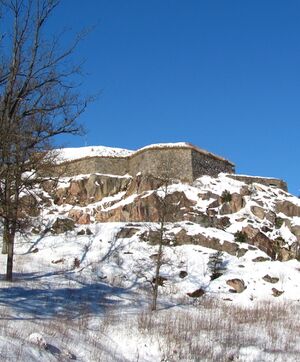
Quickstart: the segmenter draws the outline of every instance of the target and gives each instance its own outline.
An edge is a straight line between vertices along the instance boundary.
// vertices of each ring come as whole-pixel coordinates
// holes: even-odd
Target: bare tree
[[[156,191],[157,199],[158,221],[158,226],[157,230],[149,230],[149,234],[153,233],[154,239],[153,241],[157,244],[157,253],[155,254],[155,258],[154,275],[151,281],[152,291],[152,297],[151,310],[155,312],[157,308],[157,304],[159,288],[163,283],[163,279],[161,275],[160,276],[161,267],[167,263],[164,253],[164,249],[167,243],[169,242],[166,238],[166,230],[167,222],[173,219],[173,214],[175,210],[176,206],[173,205],[168,197],[168,193],[171,180],[167,178],[162,180],[162,184],[161,188]]]
[[[85,34],[78,35],[70,46],[62,49],[60,45],[61,36],[53,36],[49,41],[45,31],[49,19],[59,4],[59,0],[0,0],[0,20],[7,30],[0,33],[0,178],[0,214],[4,227],[3,239],[4,243],[3,251],[7,253],[6,279],[11,281],[13,277],[13,267],[14,243],[16,232],[23,227],[24,215],[22,215],[22,194],[33,194],[35,185],[39,182],[39,176],[45,168],[52,164],[53,158],[50,154],[51,144],[56,136],[64,134],[79,134],[81,130],[77,123],[77,119],[85,109],[89,100],[80,96],[77,92],[78,86],[78,77],[81,73],[80,66],[71,64],[71,58],[79,42]]]

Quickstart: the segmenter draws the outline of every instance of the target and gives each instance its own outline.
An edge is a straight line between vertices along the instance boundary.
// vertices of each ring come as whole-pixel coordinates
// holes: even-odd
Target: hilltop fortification
[[[159,178],[180,180],[181,182],[191,183],[200,176],[207,175],[215,177],[220,173],[232,174],[234,178],[247,183],[252,183],[256,182],[281,188],[287,190],[286,183],[281,180],[270,178],[235,175],[235,165],[231,162],[224,158],[216,155],[189,143],[171,143],[155,144],[144,147],[135,151],[101,146],[74,148],[67,148],[58,150],[58,163],[54,169],[54,175],[67,176],[75,176],[81,174],[102,174],[118,176],[130,175],[134,177],[138,174],[149,175]]]
[[[217,176],[221,172],[230,173],[234,173],[235,168],[233,163],[221,157],[199,148],[189,143],[172,143],[170,144],[158,144],[147,146],[136,151],[121,150],[101,147],[100,150],[96,147],[87,147],[76,149],[76,155],[74,156],[74,149],[67,149],[63,150],[64,154],[59,164],[56,168],[57,172],[61,172],[65,176],[74,176],[80,174],[101,173],[121,176],[127,174],[134,176],[139,173],[145,174],[149,174],[155,177],[164,178],[177,179],[186,182],[190,182],[203,175]]]

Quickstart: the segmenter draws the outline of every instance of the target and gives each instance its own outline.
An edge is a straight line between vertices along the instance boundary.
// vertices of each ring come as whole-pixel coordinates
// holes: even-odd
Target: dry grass
[[[208,299],[203,299],[202,303],[197,306],[164,310],[155,313],[146,311],[136,314],[119,315],[117,309],[108,309],[100,315],[95,315],[87,308],[82,307],[82,313],[79,318],[72,318],[67,313],[62,317],[56,317],[45,320],[34,319],[21,322],[13,319],[7,320],[8,314],[3,311],[0,322],[0,334],[9,341],[9,345],[0,344],[0,359],[4,361],[13,360],[17,361],[32,360],[28,351],[28,336],[34,332],[40,332],[51,345],[55,347],[57,360],[68,360],[63,357],[67,353],[83,361],[145,361],[145,345],[151,346],[161,361],[220,361],[250,360],[243,357],[242,352],[245,347],[256,348],[260,353],[262,360],[295,361],[297,356],[300,352],[300,322],[296,317],[299,313],[299,305],[292,303],[288,304],[272,303],[262,303],[247,309],[236,306],[229,303]],[[130,357],[124,356],[121,344],[132,346]],[[41,351],[41,360],[50,361],[53,356],[47,351]]]
[[[295,304],[281,304],[261,303],[250,309],[243,308],[207,299],[198,309],[161,312],[156,314],[150,313],[141,313],[138,318],[138,330],[143,334],[157,338],[160,342],[161,349],[164,360],[173,361],[185,360],[194,361],[198,360],[205,361],[229,361],[239,359],[240,348],[254,346],[272,360],[283,360],[296,361],[296,357],[300,352],[300,337],[298,333],[300,326],[300,322],[296,317],[299,313],[299,307]]]

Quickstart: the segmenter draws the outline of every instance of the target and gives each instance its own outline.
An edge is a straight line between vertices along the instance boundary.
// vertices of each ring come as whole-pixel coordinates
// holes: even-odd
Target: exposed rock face
[[[263,233],[259,230],[252,227],[253,226],[247,225],[249,226],[243,228],[242,231],[247,237],[247,242],[250,244],[255,246],[266,253],[268,255],[274,260],[276,259],[282,261],[286,261],[290,259],[296,258],[298,255],[298,243],[294,243],[288,247],[285,242],[282,238],[278,238],[274,240],[270,239]]]
[[[264,209],[262,207],[256,206],[252,206],[251,208],[251,212],[257,217],[262,220],[264,219],[266,214]]]
[[[168,233],[165,241],[167,245],[171,240],[173,245],[192,244],[199,245],[241,257],[248,251],[248,244],[252,245],[265,252],[271,259],[283,261],[300,256],[300,223],[292,217],[300,215],[300,208],[298,200],[284,192],[273,187],[266,187],[258,184],[246,185],[231,179],[229,183],[223,178],[199,179],[189,186],[176,182],[171,187],[166,196],[162,198],[164,187],[164,180],[145,174],[138,174],[134,177],[94,174],[87,176],[73,177],[68,182],[68,186],[54,191],[55,184],[45,183],[45,191],[55,196],[55,202],[59,205],[67,205],[65,214],[77,224],[85,225],[94,222],[121,222],[132,223],[159,222],[163,213],[164,221],[168,223],[183,222],[197,224],[205,228],[209,228],[210,232],[196,232],[192,235],[187,232],[184,226],[180,226],[179,231]],[[122,238],[131,237],[138,232],[139,228],[126,226],[116,237]],[[240,227],[236,229],[246,237],[242,240],[231,241],[236,234],[231,226],[240,223]],[[146,235],[142,235],[143,239],[155,244],[158,239],[153,230]],[[218,240],[222,234],[228,233],[228,240]],[[65,232],[59,225],[53,225],[57,232]],[[223,230],[220,235],[217,229]],[[53,204],[49,197],[48,203]],[[30,212],[35,213],[34,207]],[[221,185],[224,180],[226,186]],[[278,215],[279,212],[287,216]],[[285,226],[290,230],[290,235]]]
[[[294,204],[289,201],[282,201],[277,203],[276,208],[277,213],[283,212],[282,213],[289,217],[297,216],[300,217],[300,206],[298,206]]]
[[[134,202],[116,207],[107,211],[98,210],[95,216],[97,221],[104,222],[112,221],[133,222],[159,222],[163,206],[160,197],[154,192],[149,193],[145,192],[137,196],[134,200]],[[167,208],[165,212],[165,221],[175,221],[174,222],[188,219],[187,215],[189,211],[195,203],[187,198],[184,193],[175,192],[166,196],[165,201]]]
[[[292,233],[296,236],[298,242],[300,242],[300,226],[298,225],[293,225],[295,226],[291,226],[290,229]]]
[[[90,216],[89,214],[81,210],[75,209],[76,210],[71,210],[68,215],[71,218],[78,224],[90,224],[91,221]]]
[[[73,205],[78,205],[85,206],[90,204],[101,200],[105,197],[114,195],[122,191],[126,191],[132,179],[129,177],[121,177],[109,175],[92,174],[88,178],[76,179],[72,180],[69,187],[65,188],[61,188],[56,191],[55,196],[55,202],[59,205],[66,203]]]
[[[262,250],[273,259],[277,258],[276,257],[276,248],[274,248],[274,244],[277,244],[272,240],[270,239],[264,234],[259,230],[254,228],[251,226],[247,226],[242,229],[242,232],[246,234],[248,243],[257,247]]]
[[[231,196],[231,201],[227,202],[223,204],[220,210],[220,215],[229,214],[235,213],[241,210],[245,205],[243,197],[240,194],[234,193]]]
[[[163,181],[162,179],[157,178],[150,175],[137,174],[131,181],[126,191],[126,196],[129,196],[133,194],[138,194],[151,190],[155,190],[162,186],[164,182]]]
[[[177,234],[171,233],[173,232],[167,234],[164,242],[167,246],[170,242],[174,245],[178,245],[191,244],[203,246],[208,248],[212,248],[219,251],[224,251],[232,255],[237,255],[239,248],[238,244],[226,241],[221,241],[216,238],[209,238],[202,234],[188,235],[185,229],[181,229]],[[141,234],[142,239],[151,243],[152,244],[157,244],[159,240],[159,231],[155,230],[150,230],[142,235]]]

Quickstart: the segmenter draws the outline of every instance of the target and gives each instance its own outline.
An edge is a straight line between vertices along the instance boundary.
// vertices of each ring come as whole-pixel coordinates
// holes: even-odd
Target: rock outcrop
[[[300,201],[296,198],[277,188],[256,184],[247,184],[234,180],[226,175],[215,177],[199,179],[192,185],[168,182],[168,188],[165,187],[166,180],[148,175],[139,174],[134,177],[128,176],[121,177],[112,175],[93,174],[64,180],[65,184],[60,182],[61,187],[56,189],[56,183],[47,183],[45,189],[58,207],[63,206],[66,211],[64,215],[77,224],[87,225],[93,222],[119,222],[144,224],[149,223],[159,223],[163,217],[164,223],[171,224],[185,222],[198,225],[211,231],[210,233],[198,232],[190,233],[181,226],[169,233],[166,242],[175,245],[191,244],[199,245],[241,257],[247,252],[251,245],[263,251],[273,260],[285,261],[294,258],[299,258],[300,252],[300,224],[298,219],[300,215]],[[152,229],[146,236],[145,232],[141,238],[152,243],[156,243],[157,237]],[[118,237],[123,238],[136,232],[135,227],[131,231],[126,228],[119,233]],[[62,232],[66,230],[58,220],[53,227],[54,232]],[[218,234],[218,229],[226,234]]]

